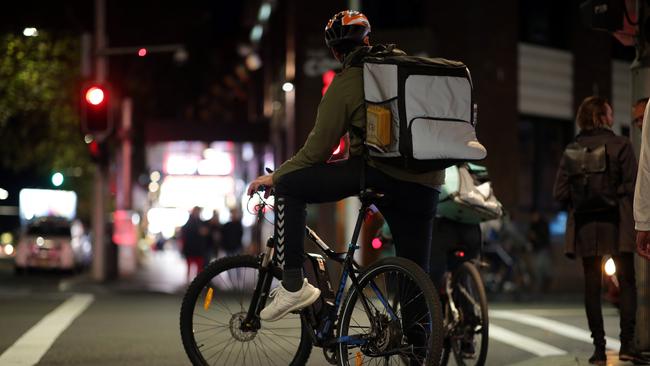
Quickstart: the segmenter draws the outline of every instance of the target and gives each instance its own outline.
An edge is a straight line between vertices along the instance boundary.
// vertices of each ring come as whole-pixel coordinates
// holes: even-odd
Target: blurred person
[[[218,251],[220,250],[222,242],[222,225],[220,222],[220,218],[218,210],[214,210],[213,215],[206,223],[208,233],[207,234],[206,264],[209,264],[212,259],[213,258],[218,256]]]
[[[183,256],[186,258],[187,266],[187,282],[189,283],[193,277],[191,277],[192,267],[194,267],[196,275],[203,270],[205,263],[205,259],[207,248],[206,244],[207,234],[207,227],[201,219],[200,216],[201,207],[194,207],[191,211],[190,216],[185,224],[181,229],[182,251]]]
[[[637,165],[629,139],[615,135],[611,128],[613,121],[611,105],[604,97],[590,96],[583,101],[577,111],[576,121],[580,131],[572,144],[568,145],[560,162],[554,189],[554,198],[568,207],[568,216],[565,239],[565,254],[570,258],[582,258],[585,281],[585,308],[595,350],[588,362],[604,366],[607,360],[605,349],[606,344],[601,305],[601,292],[603,256],[610,256],[614,259],[620,284],[620,360],[637,362],[645,364],[646,360],[635,351],[634,338],[636,318],[636,287],[634,265],[634,232],[632,206]]]
[[[234,209],[230,211],[231,216],[230,221],[223,225],[221,232],[222,232],[221,249],[225,252],[227,256],[233,256],[241,253],[243,246],[242,240],[243,234],[243,226],[241,220],[241,211]]]
[[[649,98],[641,98],[635,103],[632,109],[632,125],[636,127],[640,130],[642,130],[644,119],[645,110],[648,103]]]
[[[343,11],[331,18],[325,27],[325,41],[335,57],[342,65],[342,71],[335,76],[318,107],[315,124],[304,145],[295,156],[285,162],[272,174],[260,176],[251,183],[248,192],[250,196],[261,187],[266,187],[267,193],[271,187],[275,187],[276,234],[280,225],[284,226],[283,234],[277,234],[278,240],[284,239],[285,258],[282,283],[272,291],[273,297],[260,314],[263,321],[276,321],[288,313],[311,305],[319,296],[320,290],[308,284],[302,273],[304,250],[306,204],[332,202],[359,194],[362,188],[371,187],[386,193],[391,199],[377,205],[391,228],[397,255],[412,260],[428,272],[433,218],[436,210],[438,192],[436,188],[444,182],[444,172],[435,170],[419,174],[365,157],[364,137],[366,129],[366,105],[364,96],[363,61],[367,56],[406,55],[392,45],[376,45],[371,47],[369,42],[370,24],[366,16],[356,11]],[[349,159],[334,163],[327,163],[339,141],[347,132],[350,138]],[[283,219],[279,219],[279,212],[283,213]]]
[[[638,254],[650,261],[650,128],[642,129],[640,158],[634,197],[634,211],[635,227],[637,231],[637,236],[636,241]],[[648,119],[647,104],[648,98],[645,98],[646,104],[642,113],[642,120],[641,125],[645,125]],[[643,99],[635,105],[635,111],[639,105]],[[634,113],[635,122],[639,113]]]
[[[532,211],[531,218],[528,234],[528,239],[532,246],[534,267],[534,275],[537,292],[546,293],[549,289],[553,279],[553,260],[551,248],[549,224],[545,217],[537,211]]]

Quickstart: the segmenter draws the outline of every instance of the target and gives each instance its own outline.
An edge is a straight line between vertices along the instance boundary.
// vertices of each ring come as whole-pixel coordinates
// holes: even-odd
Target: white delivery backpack
[[[476,117],[476,107],[473,102],[472,94],[473,87],[469,71],[464,63],[442,59],[390,54],[378,56],[368,56],[363,59],[364,92],[367,109],[367,121],[365,142],[371,158],[415,172],[423,172],[442,169],[461,162],[483,160],[486,156],[486,149],[478,142],[475,131]]]
[[[503,207],[494,194],[491,183],[487,178],[487,170],[481,166],[470,164],[463,164],[461,165],[448,167],[445,171],[445,184],[441,187],[441,191],[437,208],[437,215],[447,218],[454,221],[469,224],[475,224],[499,218],[503,215]]]

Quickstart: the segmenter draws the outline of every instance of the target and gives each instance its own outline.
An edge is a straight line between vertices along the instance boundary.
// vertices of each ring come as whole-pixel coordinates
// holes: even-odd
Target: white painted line
[[[534,339],[511,331],[493,324],[489,324],[489,337],[493,339],[530,353],[539,357],[561,355],[567,354],[567,352],[561,349]]]
[[[94,296],[87,294],[74,295],[43,318],[25,333],[11,346],[0,356],[0,365],[7,366],[29,366],[37,364],[59,336],[93,301]]]
[[[498,310],[494,310],[489,313],[490,319],[499,319],[511,321],[535,327],[572,339],[592,344],[591,333],[587,330],[550,319],[520,312]],[[610,337],[606,337],[606,348],[617,351],[620,349],[620,341]]]

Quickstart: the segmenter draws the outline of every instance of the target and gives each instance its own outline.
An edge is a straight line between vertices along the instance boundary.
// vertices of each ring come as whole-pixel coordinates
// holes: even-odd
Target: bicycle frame
[[[361,196],[362,205],[359,211],[352,238],[347,251],[343,253],[338,253],[333,250],[318,236],[316,232],[307,226],[305,228],[307,237],[318,246],[320,250],[330,259],[342,264],[343,269],[336,294],[334,306],[329,316],[323,323],[322,329],[314,329],[305,317],[304,311],[301,311],[302,322],[308,326],[313,344],[317,346],[332,346],[339,343],[344,343],[354,345],[361,345],[367,343],[367,339],[356,336],[348,336],[333,338],[330,334],[340,308],[348,277],[349,277],[361,300],[363,307],[367,314],[373,314],[367,299],[359,285],[358,274],[361,268],[354,259],[354,253],[359,247],[357,243],[363,222],[371,204],[367,199]],[[242,323],[242,331],[255,331],[260,329],[259,313],[265,306],[273,276],[273,256],[275,240],[271,237],[267,242],[265,253],[261,254],[260,277],[256,286],[246,319]],[[371,288],[381,302],[388,310],[391,320],[396,320],[397,316],[377,286],[371,282]],[[371,333],[374,333],[375,324],[371,321]]]

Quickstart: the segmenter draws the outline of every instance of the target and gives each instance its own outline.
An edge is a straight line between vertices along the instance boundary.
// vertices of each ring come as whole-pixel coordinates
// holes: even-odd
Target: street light
[[[0,188],[0,200],[6,200],[8,197],[8,191],[4,189]]]
[[[24,36],[29,37],[34,37],[38,36],[38,32],[36,28],[32,27],[26,27],[28,28],[24,28],[23,33]]]
[[[290,82],[285,82],[282,86],[282,90],[288,93],[294,90],[294,85]]]

